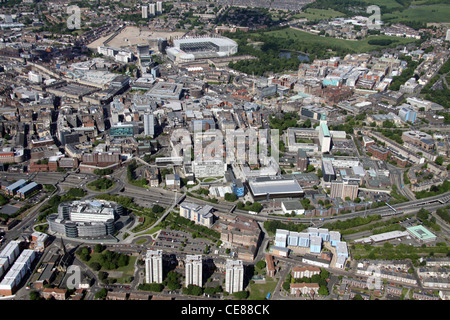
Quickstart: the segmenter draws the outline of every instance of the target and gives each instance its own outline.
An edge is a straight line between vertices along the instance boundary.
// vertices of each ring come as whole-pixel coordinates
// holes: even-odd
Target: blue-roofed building
[[[338,241],[336,247],[336,252],[338,257],[341,256],[345,256],[343,257],[348,258],[348,252],[347,243],[342,241]]]
[[[321,252],[322,238],[318,236],[310,236],[310,252],[313,253],[319,253]]]
[[[287,245],[287,237],[288,239],[289,231],[287,230],[278,229],[276,230],[275,241],[275,246],[278,247],[286,247]]]
[[[24,199],[33,192],[38,189],[39,189],[40,185],[35,182],[32,182],[24,186],[17,191],[16,196],[21,197],[19,198]]]
[[[290,232],[287,240],[288,246],[298,246],[299,234],[296,232]]]
[[[417,113],[414,109],[407,107],[402,107],[399,111],[398,116],[405,122],[410,121],[411,123],[415,123],[417,115]]]
[[[21,188],[27,184],[27,182],[25,179],[21,179],[6,187],[5,189],[8,194],[8,195],[12,196]]]
[[[330,238],[329,240],[332,246],[335,247],[336,247],[337,243],[340,242],[340,236],[341,238],[340,232],[336,231],[329,231]]]
[[[245,194],[245,187],[241,180],[237,179],[236,178],[233,182],[233,191],[237,197],[243,197]]]
[[[322,228],[318,229],[319,236],[322,238],[322,241],[329,241],[330,237],[330,235],[328,229],[323,229]]]
[[[317,228],[311,227],[307,229],[308,232],[310,236],[318,236],[319,234],[319,229]]]
[[[300,234],[299,232],[298,242],[298,246],[301,247],[309,247],[310,243],[310,238],[309,234],[305,232],[301,232]]]

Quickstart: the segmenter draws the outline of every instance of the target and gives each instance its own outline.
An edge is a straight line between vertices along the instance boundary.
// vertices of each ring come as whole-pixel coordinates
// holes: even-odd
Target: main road
[[[251,214],[247,211],[235,208],[235,203],[224,202],[212,203],[208,201],[185,195],[185,199],[201,204],[211,204],[215,209],[255,220],[261,222],[272,220],[284,222],[303,223],[322,223],[337,220],[341,220],[370,215],[388,215],[393,213],[392,209],[386,206],[378,208],[359,211],[335,216],[319,217],[290,217],[270,215]],[[137,202],[141,201],[143,205],[147,204],[149,205],[159,204],[166,207],[172,207],[177,196],[177,192],[167,190],[160,188],[151,188],[147,189],[129,184],[126,175],[126,168],[124,167],[115,171],[111,176],[116,185],[107,193],[133,197]],[[4,178],[12,178],[16,179],[23,178],[28,179],[32,178],[36,182],[44,184],[53,184],[57,186],[67,181],[72,187],[84,185],[99,176],[74,173],[47,173],[44,172],[31,175],[24,174],[14,175],[3,173]],[[443,194],[418,200],[414,200],[391,206],[395,209],[404,213],[411,213],[416,212],[422,208],[434,210],[445,206],[448,204],[439,202],[450,197],[450,191]],[[25,229],[36,213],[38,208],[33,208],[32,213],[20,226]],[[94,192],[91,190],[87,190],[89,195],[85,198],[90,198],[103,192]]]

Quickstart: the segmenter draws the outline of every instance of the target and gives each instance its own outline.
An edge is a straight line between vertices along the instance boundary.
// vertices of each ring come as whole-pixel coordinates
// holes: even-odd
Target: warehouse
[[[15,195],[18,190],[23,187],[27,184],[27,181],[23,179],[21,179],[6,187],[5,189],[8,195],[12,196]]]
[[[21,197],[19,198],[24,199],[29,195],[40,188],[40,185],[35,182],[31,182],[18,190],[16,194],[16,196]]]

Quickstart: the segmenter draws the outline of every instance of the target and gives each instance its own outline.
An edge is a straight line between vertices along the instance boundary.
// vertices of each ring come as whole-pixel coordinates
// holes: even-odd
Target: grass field
[[[104,270],[103,267],[101,270],[108,272],[109,271],[114,274],[121,274],[121,276],[116,278],[118,283],[125,283],[127,278],[132,277],[134,274],[135,268],[135,264],[137,257],[133,256],[129,255],[129,261],[128,265],[124,267],[120,267],[112,271],[108,270]],[[89,260],[89,264],[93,263],[94,262],[98,262],[101,254],[97,253],[92,253],[91,255],[91,259]]]
[[[323,9],[308,8],[303,12],[292,16],[297,19],[302,18],[307,18],[308,20],[312,20],[327,19],[339,17],[344,16],[344,14],[340,12],[331,9],[327,10]]]
[[[250,284],[250,294],[248,298],[248,300],[264,300],[269,292],[272,294],[276,286],[277,282],[270,278],[266,278],[266,283],[256,283]]]
[[[400,8],[402,7],[397,1],[393,0],[361,0],[362,2],[366,2],[368,6],[373,5],[383,6],[389,9],[396,8]]]
[[[267,33],[276,37],[280,37],[289,38],[296,40],[303,41],[310,43],[317,43],[349,49],[359,53],[367,52],[372,50],[376,50],[384,47],[369,44],[368,41],[372,39],[386,39],[397,40],[394,45],[403,45],[407,43],[414,42],[414,39],[410,39],[395,37],[391,37],[382,35],[378,36],[371,36],[365,39],[356,41],[357,40],[349,40],[339,39],[331,37],[326,37],[320,36],[296,29],[291,28],[281,30],[271,31]]]
[[[409,8],[400,12],[396,12],[388,14],[383,14],[381,11],[381,16],[382,20],[387,20],[391,22],[412,21],[417,21],[426,23],[433,22],[450,22],[450,5],[431,5],[427,6],[423,6],[411,8]]]

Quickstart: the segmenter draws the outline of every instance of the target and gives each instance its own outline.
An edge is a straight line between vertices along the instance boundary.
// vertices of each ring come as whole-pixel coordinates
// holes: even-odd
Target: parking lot
[[[161,230],[155,240],[146,246],[150,246],[153,250],[158,249],[169,251],[175,251],[179,252],[181,251],[187,254],[207,254],[225,256],[226,248],[218,248],[215,243],[210,240],[203,238],[193,238],[191,233],[183,231]],[[209,245],[209,250],[205,252],[205,251]]]
[[[202,238],[193,238],[191,234],[186,232],[180,231],[170,231],[162,230],[159,234],[155,241],[151,245],[163,249],[167,249],[169,248],[178,251],[183,251],[187,253],[198,254],[206,253],[205,252],[207,245],[212,246],[212,242],[206,239]]]

